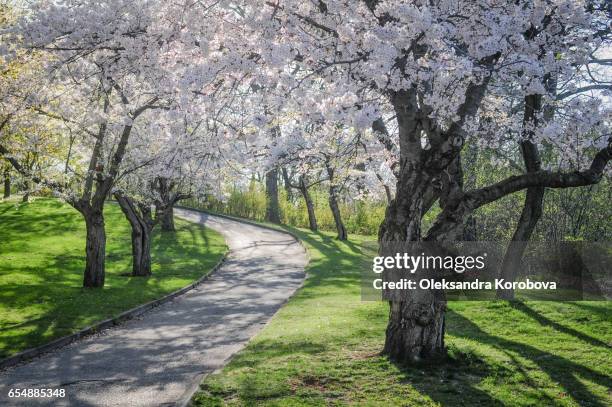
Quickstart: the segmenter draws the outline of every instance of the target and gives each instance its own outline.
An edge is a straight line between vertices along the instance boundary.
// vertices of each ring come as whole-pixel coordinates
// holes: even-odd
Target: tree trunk
[[[329,204],[334,218],[336,229],[338,234],[337,238],[344,241],[348,239],[348,235],[345,227],[342,220],[340,211],[337,199],[337,191],[335,186],[330,186],[329,193]]]
[[[529,241],[542,214],[545,188],[541,187],[532,187],[527,189],[523,209],[511,241],[505,253],[499,278],[509,281],[515,281],[521,266],[523,255]],[[538,147],[530,141],[532,130],[526,130],[525,139],[520,144],[523,159],[527,173],[539,171],[542,167]],[[537,126],[537,114],[541,109],[542,95],[530,95],[525,97],[524,120],[525,127]],[[499,289],[497,293],[497,298],[509,300],[514,298],[514,290],[510,289],[504,290]]]
[[[155,203],[156,209],[156,217],[161,223],[161,229],[165,232],[175,232],[174,215],[173,209],[175,204],[181,200],[190,197],[190,194],[185,194],[174,191],[177,187],[176,183],[172,180],[165,177],[157,177],[152,187],[158,192],[159,197]]]
[[[144,218],[143,214],[139,213],[139,209],[133,200],[119,192],[115,192],[114,195],[128,221],[131,225],[132,255],[132,276],[151,276],[150,237],[152,228],[147,224],[147,220]]]
[[[335,223],[336,229],[338,234],[337,238],[343,241],[348,239],[348,235],[345,227],[342,220],[337,197],[337,187],[334,183],[334,169],[330,165],[326,164],[326,168],[328,176],[329,184],[329,195],[328,200],[329,204]]]
[[[438,290],[418,290],[411,290],[410,295],[401,293],[402,298],[389,298],[390,310],[385,342],[383,353],[399,363],[412,363],[424,360],[434,360],[445,355],[445,346],[444,342],[446,302],[443,292]],[[408,188],[399,188],[394,200],[388,208],[385,220],[381,226],[379,234],[379,255],[384,256],[395,256],[398,251],[398,242],[415,242],[421,240],[421,223],[424,189],[426,185],[417,180],[427,177],[423,175],[413,177],[414,187],[412,194]],[[428,278],[423,274],[419,274],[419,278]]]
[[[24,189],[22,199],[22,203],[26,203],[30,202],[30,194],[31,186],[29,182],[27,181],[25,181],[24,185]]]
[[[282,166],[282,170],[281,173],[283,178],[283,182],[286,193],[287,199],[288,202],[292,203],[294,198],[293,197],[293,190],[291,184],[291,180],[289,176],[289,174],[286,168]]]
[[[10,169],[6,168],[4,172],[4,190],[3,197],[6,199],[10,197],[11,195],[11,186]]]
[[[151,267],[152,263],[151,256],[151,244],[152,228],[143,227],[143,231],[141,243],[142,245],[141,266],[140,267],[141,272],[140,276],[147,276],[152,274],[152,270]]]
[[[87,288],[99,288],[104,286],[105,276],[105,252],[106,238],[104,220],[103,214],[101,209],[95,210],[96,209],[82,213],[85,219],[87,232],[86,239],[86,266],[84,276],[83,286]]]
[[[384,220],[379,229],[379,256],[394,256],[398,251],[398,244],[422,241],[421,220],[426,211],[440,193],[441,183],[446,172],[459,153],[458,143],[449,144],[449,140],[458,140],[450,135],[436,133],[430,136],[444,141],[424,152],[421,145],[421,136],[424,124],[428,128],[435,128],[428,125],[426,114],[420,114],[415,89],[393,93],[392,100],[399,128],[400,148],[398,179],[395,197],[387,207]],[[446,301],[443,291],[419,289],[399,292],[384,298],[389,300],[390,310],[383,353],[400,363],[408,363],[431,360],[445,355],[444,337]],[[453,192],[449,185],[446,192]],[[424,274],[419,274],[419,278],[425,278]],[[455,171],[459,176],[461,171]],[[383,279],[388,277],[383,273]],[[454,182],[453,187],[459,186]]]
[[[176,230],[174,220],[173,204],[169,204],[162,210],[157,212],[160,217],[161,226],[161,230],[165,232],[175,232]]]
[[[507,281],[515,281],[521,266],[523,255],[534,230],[542,214],[542,206],[545,188],[539,187],[535,187],[527,189],[524,205],[521,215],[511,241],[507,249],[502,263],[502,267],[500,277]],[[497,293],[497,298],[509,300],[514,298],[514,290],[510,289],[499,290]]]
[[[299,180],[300,184],[299,185],[299,189],[304,199],[308,214],[309,228],[311,231],[316,232],[318,228],[314,206],[314,204],[310,195],[306,181],[304,176],[302,175]]]
[[[383,353],[388,355],[392,359],[402,363],[418,362],[424,359],[434,359],[445,355],[444,335],[445,329],[445,319],[444,314],[446,307],[446,302],[437,300],[432,296],[431,300],[424,297],[414,301],[390,301],[389,321],[386,331],[386,338]]]
[[[142,247],[143,239],[143,231],[137,220],[134,225],[130,221],[132,228],[131,238],[132,250],[132,276],[146,276],[150,275],[150,270],[146,271],[142,269],[143,245]]]
[[[273,223],[280,224],[280,213],[278,193],[278,170],[275,168],[266,173],[265,180],[266,178],[266,211],[265,220]]]
[[[387,204],[391,202],[393,198],[392,199],[392,195],[391,190],[389,186],[385,184],[386,185],[383,185],[385,192]]]

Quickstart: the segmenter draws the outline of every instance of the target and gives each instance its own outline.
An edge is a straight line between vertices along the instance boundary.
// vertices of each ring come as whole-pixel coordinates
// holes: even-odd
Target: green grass
[[[530,302],[513,304],[501,301],[479,302],[451,302],[447,316],[447,343],[450,359],[435,366],[400,367],[379,355],[384,339],[388,307],[382,302],[362,302],[360,296],[360,267],[370,258],[364,247],[365,238],[351,236],[352,242],[343,243],[331,238],[332,234],[312,233],[293,229],[308,247],[311,257],[306,284],[254,339],[220,372],[205,379],[193,400],[195,406],[239,405],[294,406],[363,405],[368,406],[426,406],[431,405],[456,406],[607,406],[612,405],[612,378],[612,305],[606,302]]]
[[[84,266],[85,228],[81,215],[69,206],[53,199],[38,199],[31,203],[0,202],[0,359],[65,335],[186,286],[209,271],[220,259],[227,249],[222,235],[196,224],[176,219],[177,234],[155,232],[152,244],[153,276],[148,278],[124,276],[131,271],[131,249],[129,225],[118,207],[110,204],[104,209],[107,235],[106,283],[103,289],[83,289],[81,285]]]

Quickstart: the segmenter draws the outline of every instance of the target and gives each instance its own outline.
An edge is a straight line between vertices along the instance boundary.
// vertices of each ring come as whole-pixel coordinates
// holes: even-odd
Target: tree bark
[[[308,189],[308,186],[304,175],[301,175],[299,179],[299,189],[304,199],[307,210],[308,216],[309,226],[310,230],[314,232],[318,231],[318,226],[313,201]]]
[[[174,205],[181,200],[189,198],[191,195],[174,191],[177,186],[175,182],[165,177],[156,177],[153,187],[157,192],[159,196],[155,203],[156,211],[156,218],[161,222],[161,230],[164,232],[175,232],[176,230],[174,220]]]
[[[385,218],[379,229],[379,255],[384,256],[395,256],[398,246],[402,242],[417,242],[422,240],[421,222],[422,216],[440,193],[443,173],[457,156],[459,147],[454,147],[443,140],[443,135],[431,134],[432,138],[436,138],[442,140],[428,152],[421,148],[421,134],[424,124],[428,123],[427,116],[419,115],[416,90],[396,92],[392,97],[392,101],[398,122],[400,141],[400,166],[395,197],[387,207]],[[445,354],[444,335],[446,303],[443,292],[436,290],[414,290],[410,295],[402,293],[399,298],[389,298],[390,310],[383,353],[400,363],[410,363],[421,360],[431,360]],[[452,189],[450,184],[446,191],[450,193]]]
[[[105,276],[105,256],[106,236],[104,224],[104,219],[102,210],[82,211],[82,213],[85,219],[87,232],[86,237],[86,265],[84,275],[83,286],[87,288],[98,288],[104,286]]]
[[[162,209],[162,210],[157,212],[160,217],[161,230],[165,232],[175,232],[176,230],[174,220],[174,210],[173,212],[174,204],[169,204]]]
[[[401,363],[417,362],[422,360],[439,358],[445,354],[444,334],[445,330],[445,319],[444,314],[446,307],[446,301],[435,299],[433,295],[431,299],[421,298],[417,301],[390,301],[389,321],[386,331],[386,339],[383,352],[393,359]]]
[[[344,224],[343,223],[337,199],[337,187],[332,185],[329,189],[329,202],[330,208],[332,212],[337,232],[337,238],[343,241],[348,239],[348,235]]]
[[[3,197],[6,199],[10,197],[11,195],[11,184],[10,169],[6,168],[4,172],[4,188]]]
[[[466,98],[457,111],[458,118],[445,131],[430,120],[430,111],[415,88],[390,93],[390,100],[395,112],[399,131],[400,166],[395,198],[387,208],[384,220],[379,230],[379,252],[382,256],[395,254],[398,242],[409,242],[422,241],[420,220],[437,195],[442,198],[441,181],[448,176],[453,162],[458,160],[466,136],[463,126],[467,118],[475,115],[485,95],[490,76],[477,83],[470,84],[466,90]],[[445,354],[444,339],[446,299],[443,292],[438,290],[415,290],[409,294],[402,292],[402,298],[390,300],[390,318],[383,352],[393,359],[403,362],[419,360],[430,360]],[[456,168],[452,175],[457,178],[447,188],[443,200],[445,205],[449,205],[464,195],[458,178],[462,173]],[[493,64],[501,54],[485,57],[481,62],[485,65]],[[437,237],[441,241],[457,238],[452,234],[440,233]],[[429,148],[422,149],[422,134],[427,135]]]
[[[151,267],[152,263],[151,256],[151,248],[152,228],[143,228],[142,243],[142,252],[141,261],[140,272],[139,276],[147,276],[152,274],[152,270]]]
[[[266,209],[265,220],[273,223],[280,224],[280,213],[278,193],[278,168],[274,168],[267,172],[265,177],[266,183]]]
[[[24,192],[22,198],[22,203],[26,203],[30,202],[30,196],[31,186],[30,182],[26,180],[25,182],[24,180]]]
[[[403,364],[436,359],[445,355],[444,335],[446,302],[443,292],[438,290],[416,290],[409,295],[405,295],[400,299],[390,299],[389,303],[390,307],[389,318],[383,352],[393,360]],[[384,256],[394,256],[397,252],[398,242],[416,242],[421,240],[421,220],[423,213],[423,197],[427,186],[418,180],[426,177],[415,175],[404,181],[405,185],[412,184],[414,193],[407,193],[408,188],[399,188],[395,198],[388,207],[386,216],[379,233],[379,255]],[[398,187],[403,181],[399,180]]]
[[[151,267],[151,252],[150,254],[151,242],[150,244],[152,230],[155,224],[151,218],[149,205],[144,204],[137,204],[134,200],[118,191],[114,195],[128,221],[131,225],[132,255],[132,276],[149,276],[152,274]]]

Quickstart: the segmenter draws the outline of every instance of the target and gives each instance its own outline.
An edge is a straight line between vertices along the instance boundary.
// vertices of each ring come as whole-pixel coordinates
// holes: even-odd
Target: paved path
[[[202,223],[223,234],[231,251],[229,258],[213,276],[197,288],[174,300],[120,326],[62,348],[29,363],[0,373],[0,406],[20,404],[16,399],[6,399],[9,388],[62,388],[66,390],[66,398],[62,399],[20,401],[25,405],[114,406],[162,406],[180,405],[188,399],[204,375],[224,365],[230,356],[242,348],[262,327],[302,283],[307,257],[301,245],[288,235],[222,218],[185,210],[176,210],[177,215],[188,220]]]

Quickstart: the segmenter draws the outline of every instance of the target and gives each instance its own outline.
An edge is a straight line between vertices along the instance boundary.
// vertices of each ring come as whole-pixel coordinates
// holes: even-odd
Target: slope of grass
[[[81,285],[84,266],[85,228],[81,215],[69,206],[53,199],[38,199],[31,203],[0,202],[0,359],[26,349],[40,345],[53,339],[69,334],[98,321],[114,316],[130,308],[157,298],[187,285],[208,272],[220,259],[227,249],[221,235],[202,226],[176,219],[177,233],[160,233],[157,228],[152,243],[153,276],[148,278],[124,276],[131,271],[131,249],[129,225],[118,207],[110,204],[105,209],[107,240],[106,283],[103,289],[83,289]]]
[[[347,405],[386,406],[492,406],[496,405],[517,406],[553,405],[557,406],[612,406],[611,386],[612,358],[612,305],[605,302],[577,303],[535,302],[512,304],[503,301],[450,303],[447,318],[447,342],[450,358],[434,366],[400,367],[379,355],[384,339],[388,307],[385,303],[360,301],[360,267],[371,258],[364,245],[365,238],[351,236],[352,242],[339,242],[326,233],[314,233],[293,229],[305,243],[310,253],[309,277],[304,286],[256,337],[219,373],[206,378],[192,401],[195,406],[314,406]]]

